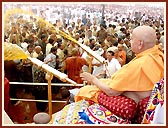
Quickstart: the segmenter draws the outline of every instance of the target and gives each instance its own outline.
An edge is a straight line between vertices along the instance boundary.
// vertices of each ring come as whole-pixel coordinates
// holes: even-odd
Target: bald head
[[[71,52],[72,56],[77,56],[78,54],[78,49],[77,48],[73,48],[72,50],[72,54]]]
[[[155,31],[152,27],[146,26],[140,26],[136,27],[133,31],[132,36],[132,41],[131,45],[132,49],[135,53],[139,53],[143,51],[153,47],[155,44],[156,40],[156,36]]]
[[[152,27],[146,26],[140,26],[138,27],[133,30],[133,34],[140,40],[144,41],[146,45],[147,44],[151,44],[154,45],[156,40],[156,36],[155,31]]]

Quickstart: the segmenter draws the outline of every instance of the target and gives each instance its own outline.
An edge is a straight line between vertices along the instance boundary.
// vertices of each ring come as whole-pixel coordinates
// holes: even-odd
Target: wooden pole
[[[93,57],[91,55],[87,55],[89,56],[89,63],[88,72],[91,73],[92,73],[92,63]],[[86,84],[90,85],[92,83],[89,82]]]
[[[92,73],[92,63],[93,57],[91,56],[89,56],[89,67],[88,72],[91,73]]]
[[[49,112],[48,112],[51,120],[52,118],[52,94],[51,85],[51,81],[53,78],[53,74],[47,72],[46,77],[46,78],[48,81],[48,102]]]

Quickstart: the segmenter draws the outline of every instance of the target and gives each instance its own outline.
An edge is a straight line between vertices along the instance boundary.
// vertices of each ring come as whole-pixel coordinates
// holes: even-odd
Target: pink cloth
[[[99,104],[103,106],[109,110],[116,115],[123,118],[124,119],[130,119],[134,118],[135,115],[137,111],[137,106],[138,106],[136,102],[133,100],[127,97],[122,95],[118,96],[110,96],[112,97],[107,96],[104,92],[100,92],[98,96],[98,100]]]

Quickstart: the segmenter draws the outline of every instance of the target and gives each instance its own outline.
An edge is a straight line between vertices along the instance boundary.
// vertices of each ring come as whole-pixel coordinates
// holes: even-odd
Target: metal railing
[[[60,100],[62,99],[58,100],[49,100],[51,101],[47,100],[40,100],[30,99],[16,98],[10,98],[11,101],[19,101],[17,100],[21,101],[34,102],[46,102],[51,103],[49,102],[56,103],[67,103],[67,100]],[[42,86],[40,85],[44,86],[48,86],[48,83],[37,83],[23,82],[9,82],[10,85],[16,85],[20,86],[25,85],[32,86],[36,85],[34,86],[40,86],[38,85]],[[51,86],[74,86],[74,84],[64,83],[51,83]],[[82,84],[76,84],[75,86],[81,87],[84,85]],[[48,105],[51,110],[52,105],[51,104],[49,105],[48,103]],[[51,117],[52,112],[50,112],[49,114]]]
[[[9,82],[12,86],[12,84],[19,85],[38,85],[36,86],[40,85],[44,85],[45,86],[49,84],[47,83],[37,83],[23,82]],[[74,86],[73,84],[63,83],[51,83],[52,86]],[[83,84],[77,84],[76,86],[83,86]]]
[[[40,86],[42,85],[43,86],[48,86],[48,83],[37,83],[23,82],[9,82],[10,85],[28,85],[32,86],[30,85],[35,86],[33,85],[37,86],[41,85]],[[20,99],[16,98],[10,98],[10,100],[15,101],[20,100],[21,101],[36,102],[50,102],[47,100],[40,100],[30,99],[26,99],[18,98]],[[73,84],[65,83],[51,83],[51,86],[74,86]],[[64,100],[52,100],[53,104],[54,102],[57,103],[55,102],[60,103],[65,103],[68,101]],[[83,84],[76,84],[78,85],[75,85],[80,87],[81,86],[82,88]]]

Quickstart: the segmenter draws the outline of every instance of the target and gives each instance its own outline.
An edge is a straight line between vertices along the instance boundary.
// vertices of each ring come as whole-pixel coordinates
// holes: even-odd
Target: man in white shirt
[[[50,54],[48,54],[44,60],[44,62],[53,68],[55,68],[56,64],[56,58],[57,48],[56,47],[52,47],[51,50]]]
[[[110,78],[112,74],[113,74],[118,70],[122,67],[121,66],[119,62],[115,57],[114,54],[116,54],[112,51],[108,51],[106,56],[107,58],[107,63],[104,65],[103,72],[98,75],[98,77],[102,75],[104,75],[104,77],[109,78]]]
[[[50,38],[48,41],[47,45],[46,46],[46,56],[50,53],[51,49],[54,45],[54,43],[55,43],[53,39]]]
[[[92,62],[92,63],[94,66],[93,65],[93,70],[92,74],[96,76],[103,72],[103,63],[102,65],[99,61],[94,58]],[[98,55],[102,56],[104,52],[105,51],[101,48],[99,48],[99,49],[95,51]]]

